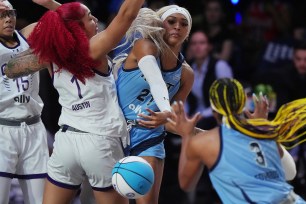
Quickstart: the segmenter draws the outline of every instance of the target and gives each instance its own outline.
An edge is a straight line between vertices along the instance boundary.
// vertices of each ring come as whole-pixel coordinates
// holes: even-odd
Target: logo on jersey
[[[136,114],[145,114],[145,112],[142,112],[142,106],[138,105],[137,106],[134,104],[129,104],[129,109],[133,110]]]
[[[14,101],[20,103],[29,103],[30,99],[30,96],[23,95],[19,95],[19,96],[14,97]]]
[[[91,107],[89,106],[91,106],[89,101],[85,101],[85,102],[78,104],[76,104],[72,105],[72,110],[75,111],[86,109]]]

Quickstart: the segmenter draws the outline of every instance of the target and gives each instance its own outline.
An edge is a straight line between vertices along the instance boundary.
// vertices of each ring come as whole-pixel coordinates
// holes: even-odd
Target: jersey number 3
[[[249,147],[251,151],[256,153],[256,158],[255,160],[258,165],[262,166],[266,166],[266,163],[264,155],[259,144],[260,143],[255,142],[251,142],[249,145]]]

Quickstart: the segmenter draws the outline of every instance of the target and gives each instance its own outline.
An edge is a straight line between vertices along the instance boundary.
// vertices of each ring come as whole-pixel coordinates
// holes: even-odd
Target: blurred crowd
[[[183,52],[187,61],[195,72],[195,81],[186,106],[190,114],[200,111],[204,119],[198,122],[198,127],[210,129],[217,125],[215,118],[209,104],[208,95],[209,87],[215,79],[223,77],[234,77],[243,83],[248,97],[247,108],[253,109],[252,93],[262,93],[268,97],[270,105],[270,112],[269,117],[273,118],[281,105],[293,100],[306,97],[306,53],[306,1],[292,0],[243,0],[237,1],[221,0],[147,0],[145,6],[156,9],[169,4],[177,4],[188,9],[192,15],[193,23],[192,31],[185,45]],[[203,203],[212,204],[220,202],[210,183],[207,173],[203,174],[196,192],[185,193],[180,190],[177,179],[177,169],[180,146],[180,137],[169,134],[165,142],[167,155],[160,197],[160,203],[185,203]],[[58,129],[57,123],[60,107],[57,101],[58,96],[52,85],[51,80],[47,72],[41,72],[42,78],[40,88],[41,96],[45,103],[42,118],[50,134],[51,145],[52,137]],[[85,0],[81,2],[87,5],[92,11],[93,15],[99,19],[99,26],[101,30],[108,24],[120,7],[122,0]],[[37,5],[33,4],[31,0],[10,0],[18,11],[17,29],[38,20],[45,10]],[[291,182],[297,193],[306,199],[306,143],[290,151],[297,164],[298,173],[296,179]],[[15,199],[12,193],[12,203],[19,203]],[[59,3],[71,2],[63,0]]]

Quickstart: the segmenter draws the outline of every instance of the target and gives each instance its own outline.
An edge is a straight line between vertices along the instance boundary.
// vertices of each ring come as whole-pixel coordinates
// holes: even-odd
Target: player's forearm
[[[55,1],[54,0],[43,3],[38,2],[40,1],[34,0],[32,1],[50,10],[54,10],[52,11],[56,10],[60,5],[61,7],[61,4],[59,2]]]
[[[131,22],[135,19],[138,14],[139,11],[141,7],[144,3],[144,0],[125,0],[120,8],[118,13],[117,16],[124,22],[128,21]]]
[[[202,174],[204,166],[203,166],[199,160],[189,160],[187,157],[187,149],[189,141],[190,138],[187,137],[182,139],[181,151],[179,161],[179,172],[178,170],[180,188],[186,192],[194,190]]]
[[[16,78],[34,73],[44,68],[48,68],[47,67],[45,64],[39,63],[39,61],[37,57],[33,54],[32,55],[30,50],[28,50],[18,55],[14,58],[9,61],[5,69],[4,70],[5,75],[9,78]]]

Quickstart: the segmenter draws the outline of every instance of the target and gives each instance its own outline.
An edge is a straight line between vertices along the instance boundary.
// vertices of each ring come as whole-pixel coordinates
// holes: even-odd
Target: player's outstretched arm
[[[181,188],[185,191],[190,191],[194,189],[199,180],[203,170],[204,166],[202,162],[199,154],[197,153],[198,149],[197,140],[200,138],[196,136],[199,132],[204,132],[204,130],[198,129],[195,126],[200,118],[200,114],[198,113],[190,119],[186,116],[183,103],[181,102],[174,102],[172,106],[173,111],[172,116],[168,124],[173,129],[182,137],[181,151],[180,153],[178,175],[179,173],[179,183]]]
[[[44,63],[39,61],[36,55],[32,54],[31,49],[29,49],[21,53],[14,58],[9,61],[5,69],[4,70],[5,75],[9,78],[16,78],[27,75],[32,74],[42,69],[50,67],[49,63]]]
[[[98,60],[102,57],[106,55],[115,47],[116,47],[127,31],[135,18],[136,18],[139,11],[145,0],[125,0],[121,6],[118,13],[107,28],[90,39],[90,54],[93,59]]]

